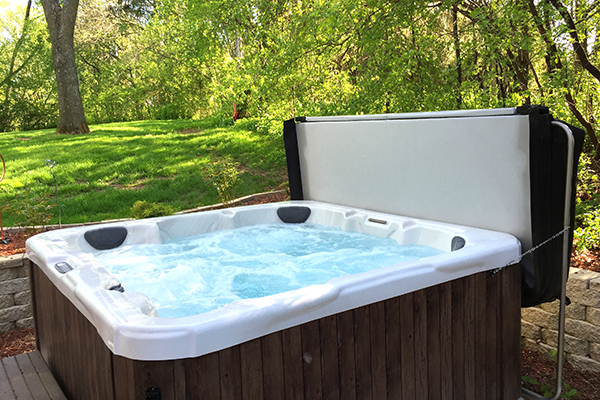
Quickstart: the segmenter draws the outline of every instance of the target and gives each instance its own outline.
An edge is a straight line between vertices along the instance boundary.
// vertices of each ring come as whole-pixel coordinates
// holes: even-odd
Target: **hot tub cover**
[[[555,119],[545,106],[524,106],[515,108],[333,117],[300,117],[284,122],[284,135],[292,200],[315,200],[464,225],[510,233],[519,238],[525,252],[563,230],[567,152],[567,142],[564,132],[552,124]],[[558,298],[560,293],[563,252],[561,240],[554,240],[522,259],[522,306],[531,306]],[[584,131],[569,124],[575,140],[574,179],[584,139]],[[574,222],[574,189],[571,204],[571,228]]]

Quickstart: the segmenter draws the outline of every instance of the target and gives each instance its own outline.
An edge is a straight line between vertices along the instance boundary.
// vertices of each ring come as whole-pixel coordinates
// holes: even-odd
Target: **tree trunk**
[[[79,0],[64,0],[62,7],[57,0],[41,0],[43,6],[52,45],[52,54],[57,86],[59,110],[59,120],[56,132],[64,134],[75,134],[88,133],[89,129],[85,117],[79,86],[73,38]]]
[[[456,104],[458,110],[462,108],[462,64],[461,55],[460,40],[458,28],[458,7],[456,3],[452,6],[452,13],[453,35],[455,51],[456,62],[457,78],[457,85]]]

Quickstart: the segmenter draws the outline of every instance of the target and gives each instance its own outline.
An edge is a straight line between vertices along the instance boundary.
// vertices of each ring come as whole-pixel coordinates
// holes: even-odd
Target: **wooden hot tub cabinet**
[[[95,328],[53,284],[33,262],[31,275],[37,346],[69,400],[130,400],[159,399],[163,400],[260,399],[338,399],[342,400],[363,399],[431,399],[493,399],[515,400],[520,397],[520,269],[516,264],[495,275],[484,272],[323,318],[277,332],[209,354],[193,358],[159,361],[138,361],[114,355],[99,337]]]

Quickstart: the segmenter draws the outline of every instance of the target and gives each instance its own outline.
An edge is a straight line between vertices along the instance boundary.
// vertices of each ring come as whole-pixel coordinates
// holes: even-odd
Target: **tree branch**
[[[550,0],[550,1],[554,7],[560,14],[567,25],[571,37],[573,41],[573,47],[574,51],[581,62],[581,66],[597,79],[600,82],[600,70],[594,65],[589,60],[586,49],[581,44],[575,23],[568,10],[560,0]]]
[[[571,93],[566,80],[563,81],[563,86],[566,91],[565,95],[565,99],[570,110],[577,119],[579,123],[583,125],[595,150],[594,160],[600,160],[600,144],[594,130],[592,125],[577,108],[576,102]],[[553,39],[548,34],[538,13],[533,0],[523,0],[528,3],[529,9],[534,19],[539,32],[543,39],[546,43],[549,54],[549,58],[557,69],[562,69],[563,67],[559,52]],[[554,70],[552,66],[550,70]]]
[[[210,79],[203,72],[196,68],[187,64],[186,62],[174,56],[161,51],[154,47],[146,46],[145,45],[145,49],[158,55],[175,61],[184,65],[191,70],[202,76],[203,78],[208,79]]]
[[[101,72],[99,68],[95,65],[91,64],[82,54],[79,54],[79,56],[83,62],[89,66],[96,71],[97,74],[100,74]]]
[[[41,48],[43,46],[39,45],[38,44],[28,56],[22,63],[22,64],[13,71],[12,71],[0,82],[0,86],[2,86],[9,83],[12,78],[13,77],[18,74],[37,53]]]

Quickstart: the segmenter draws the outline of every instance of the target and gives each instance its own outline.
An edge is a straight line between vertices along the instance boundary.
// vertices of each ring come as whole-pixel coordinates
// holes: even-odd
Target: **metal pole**
[[[533,399],[546,399],[557,400],[561,397],[562,390],[564,351],[566,292],[566,287],[569,271],[569,261],[570,257],[569,248],[569,237],[568,230],[566,230],[563,239],[563,259],[562,282],[560,298],[558,337],[557,373],[556,394],[551,398],[540,395],[522,387],[522,394]],[[554,120],[552,124],[561,128],[566,133],[568,149],[567,156],[567,166],[565,196],[565,204],[563,226],[569,227],[571,219],[571,207],[572,185],[574,150],[574,137],[569,127],[565,124]]]

